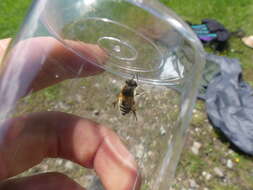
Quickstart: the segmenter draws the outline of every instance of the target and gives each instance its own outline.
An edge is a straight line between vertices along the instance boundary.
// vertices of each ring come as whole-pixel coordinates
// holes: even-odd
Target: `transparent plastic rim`
[[[109,66],[109,67],[105,64],[100,64],[93,62],[95,61],[88,60],[90,63],[95,65],[111,73],[126,79],[130,79],[134,76],[138,75],[138,82],[155,85],[167,86],[176,87],[181,84],[183,79],[181,78],[158,79],[142,77],[142,76],[137,74],[142,73],[153,72],[156,70],[142,70],[138,68],[132,67],[126,67],[128,66],[121,67],[118,65],[114,65],[117,67],[129,71],[134,72],[130,74],[126,72],[117,71]],[[194,59],[197,64],[201,64],[204,63],[203,53],[204,51],[202,46],[198,39],[194,35],[187,27],[182,29],[182,25],[178,20],[182,22],[180,18],[172,11],[168,8],[168,12],[172,14],[176,18],[172,18],[169,14],[166,15],[166,19],[163,19],[175,28],[184,38],[188,40],[191,45],[196,51],[195,56],[194,54]],[[61,36],[55,31],[53,25],[52,27],[47,19],[42,19],[42,22],[52,35],[54,37],[64,45],[68,49],[83,59],[87,60],[87,56],[85,57],[73,48],[67,44]],[[159,49],[151,40],[127,26],[117,22],[110,20],[106,18],[92,17],[92,19],[100,20],[113,23],[123,27],[140,36],[146,40],[160,53],[161,57],[163,57]],[[142,1],[138,2],[130,0],[126,0],[129,2],[150,12],[149,8],[143,7],[141,4]],[[162,59],[162,64],[160,64],[159,68],[163,67],[165,63],[165,59]],[[131,45],[127,44],[123,40],[123,44],[132,48]],[[157,14],[152,13],[156,16]],[[111,39],[114,40],[119,40],[117,39]],[[155,2],[159,4],[161,3]],[[99,39],[98,42],[99,45]],[[133,55],[136,56],[138,55]]]

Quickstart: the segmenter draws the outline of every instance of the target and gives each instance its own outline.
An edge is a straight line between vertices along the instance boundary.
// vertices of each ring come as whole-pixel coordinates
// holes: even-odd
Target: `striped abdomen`
[[[127,101],[123,101],[121,105],[120,106],[120,110],[122,115],[125,115],[132,111],[132,109],[133,103],[129,104],[125,102]]]
[[[120,110],[123,116],[124,115],[125,115],[132,111],[134,111],[134,103],[135,105],[134,98],[134,88],[130,87],[129,88],[128,86],[124,88],[121,93],[121,99]]]

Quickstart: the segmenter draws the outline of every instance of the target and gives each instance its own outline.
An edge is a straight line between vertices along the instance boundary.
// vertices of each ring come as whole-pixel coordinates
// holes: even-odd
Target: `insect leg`
[[[141,92],[143,93],[136,93],[135,97],[136,96],[141,96],[145,94],[145,92]]]
[[[112,103],[115,109],[116,104],[117,105],[118,103],[119,105],[122,100],[122,98],[121,94],[122,93],[118,94],[117,99]]]
[[[114,101],[113,104],[112,102],[114,109],[118,101]]]
[[[133,114],[135,117],[135,118],[137,122],[137,117],[135,104],[132,109]]]
[[[137,122],[137,117],[136,112],[137,111],[133,110],[132,111],[135,117],[135,118]]]

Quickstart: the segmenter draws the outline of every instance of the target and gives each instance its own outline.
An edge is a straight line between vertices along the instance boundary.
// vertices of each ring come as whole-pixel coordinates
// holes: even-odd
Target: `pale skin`
[[[103,125],[87,119],[61,112],[42,112],[22,116],[5,121],[0,127],[2,133],[0,137],[0,190],[53,190],[57,189],[62,190],[83,190],[85,189],[65,175],[56,172],[50,173],[46,173],[28,177],[21,178],[9,179],[41,162],[44,158],[57,157],[67,159],[79,164],[84,167],[94,169],[101,180],[106,190],[128,190],[139,189],[140,183],[140,177],[135,160],[122,143],[119,137],[111,130]],[[65,48],[57,41],[52,38],[46,37],[31,39],[30,43],[35,44],[31,60],[24,64],[30,64],[28,68],[35,68],[40,55],[37,51],[41,52],[42,48],[50,46],[50,51],[47,55],[44,66],[32,82],[28,90],[36,91],[44,88],[72,77],[81,65],[85,65],[85,70],[80,73],[80,77],[84,77],[92,75],[99,74],[103,70],[82,60],[76,55]],[[84,52],[84,54],[90,57],[99,57],[102,62],[106,60],[106,55],[98,46],[90,44],[82,44],[71,41],[68,41],[74,46]],[[60,79],[53,77],[56,72],[52,66],[53,61],[61,64],[64,68],[66,67],[71,68],[71,73],[66,72],[70,69],[62,70]],[[0,61],[10,40],[10,39],[0,40]],[[24,93],[19,96],[24,96]]]

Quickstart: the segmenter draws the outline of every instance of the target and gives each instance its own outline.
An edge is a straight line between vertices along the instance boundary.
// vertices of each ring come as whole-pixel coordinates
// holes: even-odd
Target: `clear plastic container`
[[[34,2],[17,37],[13,40],[1,64],[0,95],[1,104],[0,113],[2,124],[0,133],[2,144],[6,143],[6,139],[12,138],[10,145],[16,150],[9,153],[15,163],[23,163],[19,152],[29,147],[14,139],[21,135],[26,123],[13,124],[13,118],[25,118],[30,114],[47,113],[64,112],[93,120],[111,129],[118,135],[132,155],[138,167],[134,176],[135,181],[141,177],[141,189],[166,190],[171,185],[184,143],[192,112],[204,63],[204,52],[200,43],[194,34],[184,22],[168,8],[154,0],[43,0]],[[53,171],[63,172],[73,178],[82,185],[92,187],[93,176],[97,175],[93,171],[59,158],[47,158],[39,165],[21,174],[21,176],[31,175],[42,172]],[[118,102],[118,96],[127,80],[131,80],[137,82],[137,88],[129,88],[136,93],[129,101],[125,101],[126,93],[121,96],[121,102]],[[39,138],[38,131],[32,129],[39,126],[34,125],[30,132],[31,138]],[[128,158],[118,156],[121,162],[127,164]],[[6,137],[13,129],[15,132],[13,137]],[[125,176],[118,176],[117,180],[125,181]],[[104,187],[108,189],[108,183],[102,180]],[[138,188],[133,183],[127,189]],[[7,145],[2,149],[10,149]],[[50,135],[43,138],[51,139]],[[123,188],[119,185],[118,189]]]

